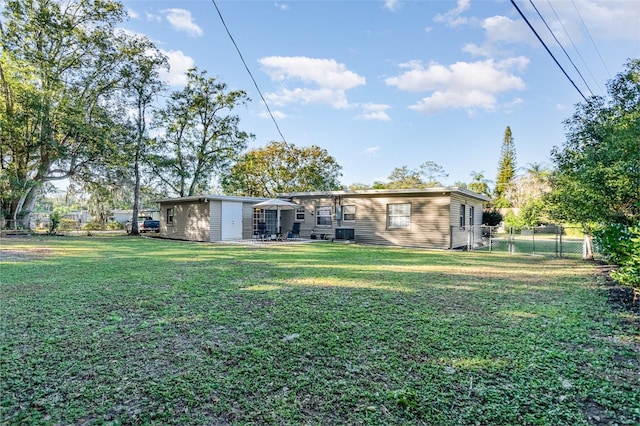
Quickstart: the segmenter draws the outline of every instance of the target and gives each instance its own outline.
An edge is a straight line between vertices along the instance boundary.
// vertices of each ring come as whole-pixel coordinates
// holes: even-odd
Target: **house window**
[[[343,220],[346,221],[355,221],[356,207],[352,205],[342,206],[343,210]]]
[[[295,217],[295,221],[298,222],[304,222],[305,216],[305,208],[303,207],[296,209]]]
[[[474,206],[470,206],[469,209],[469,224],[470,226],[474,226],[474,214],[475,210]]]
[[[460,215],[459,226],[461,230],[464,230],[466,225],[466,205],[462,204],[461,206],[460,204]]]
[[[406,228],[410,227],[411,221],[411,203],[403,203],[401,204],[387,204],[387,228]]]
[[[166,213],[166,223],[169,225],[173,225],[174,221],[174,209],[172,208],[167,208]]]
[[[331,226],[332,223],[331,218],[331,206],[316,207],[316,226]]]

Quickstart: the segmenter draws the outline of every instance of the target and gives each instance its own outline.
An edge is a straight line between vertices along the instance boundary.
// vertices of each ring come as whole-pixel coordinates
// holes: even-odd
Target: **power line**
[[[518,12],[523,19],[544,47],[549,55],[550,55],[556,64],[561,70],[574,87],[586,102],[587,99],[574,82],[569,76],[542,39],[523,13],[520,9],[516,4],[514,0],[511,0],[511,2]]]
[[[258,85],[245,60],[238,46],[230,32],[217,5],[215,0],[211,0],[227,33],[235,48],[246,70],[254,84],[254,85],[268,112],[283,142],[287,142],[281,131],[277,122],[271,110]]]
[[[569,33],[563,23],[561,19],[553,6],[550,0],[546,0],[549,6],[553,12],[557,20],[571,44],[581,61],[584,66],[587,70],[593,81],[598,87],[599,85],[598,81],[593,74],[590,68],[580,53],[580,52]],[[602,86],[597,88],[602,89]]]
[[[572,3],[581,21],[583,26],[593,45],[610,79],[612,78],[611,74],[608,69],[605,62],[602,57],[599,50],[596,45],[594,40],[591,35],[591,34],[582,17],[574,1],[572,0]]]
[[[537,8],[533,2],[533,0],[529,0],[532,6],[548,30],[562,50],[565,54],[570,63],[571,63],[578,74],[587,88],[593,97],[593,92],[590,88],[588,84],[585,80],[582,74],[577,67],[569,55],[552,30],[547,23],[545,19]]]

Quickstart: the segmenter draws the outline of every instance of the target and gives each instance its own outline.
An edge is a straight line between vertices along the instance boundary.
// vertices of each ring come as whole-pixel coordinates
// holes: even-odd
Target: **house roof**
[[[230,196],[210,194],[204,194],[206,195],[201,195],[185,197],[171,198],[167,198],[154,201],[158,203],[179,202],[211,201],[219,201],[254,202],[256,203],[268,200],[270,198],[264,197],[254,197],[234,196]]]
[[[396,195],[449,195],[454,193],[486,202],[491,201],[488,197],[470,190],[458,187],[438,187],[434,188],[404,189],[359,190],[355,191],[344,190],[338,191],[300,192],[277,194],[281,198],[288,198],[295,197],[299,198],[310,197],[355,196]],[[205,194],[203,195],[155,200],[156,203],[183,202],[222,201],[251,202],[256,203],[268,200],[270,198],[262,197],[255,197],[233,196]]]
[[[458,187],[437,187],[435,188],[403,189],[384,189],[348,191],[350,190],[334,191],[306,192],[286,193],[278,194],[282,197],[296,197],[300,198],[307,197],[320,197],[343,196],[352,196],[391,195],[416,195],[427,194],[431,195],[438,194],[447,195],[455,193],[468,197],[477,199],[486,202],[491,201],[488,197],[482,194],[466,189]]]

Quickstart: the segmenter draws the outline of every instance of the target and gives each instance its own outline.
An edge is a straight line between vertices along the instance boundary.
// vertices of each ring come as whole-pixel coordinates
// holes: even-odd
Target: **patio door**
[[[267,231],[269,235],[278,233],[277,226],[277,212],[274,210],[266,210],[265,213],[265,219],[267,226]]]
[[[242,202],[236,202],[222,201],[221,210],[221,241],[242,240]]]

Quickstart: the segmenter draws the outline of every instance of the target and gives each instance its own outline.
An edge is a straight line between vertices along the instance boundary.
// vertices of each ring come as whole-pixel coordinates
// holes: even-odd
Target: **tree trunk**
[[[138,219],[140,207],[139,205],[140,201],[140,170],[138,158],[138,155],[136,155],[134,166],[135,185],[134,190],[134,195],[133,214],[131,226],[131,235],[139,235]]]
[[[19,223],[23,228],[28,228],[30,215],[34,207],[38,193],[37,186],[34,185],[26,189],[24,193],[14,206],[12,202],[12,210],[9,216],[13,222],[13,224],[9,224],[9,226],[13,225],[13,229],[18,229]]]
[[[593,247],[592,237],[590,234],[586,233],[584,234],[583,249],[583,259],[586,260],[593,260],[594,258]]]

